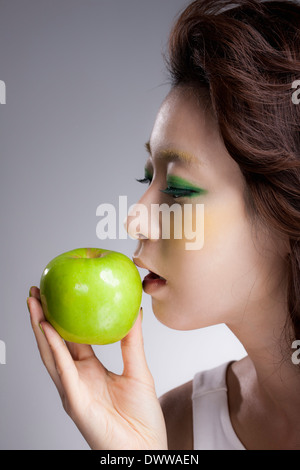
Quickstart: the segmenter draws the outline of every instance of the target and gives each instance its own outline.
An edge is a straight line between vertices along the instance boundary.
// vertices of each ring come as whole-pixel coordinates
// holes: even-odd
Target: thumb
[[[146,360],[144,349],[144,344],[142,330],[142,322],[143,310],[141,306],[139,314],[135,323],[129,332],[121,341],[121,347],[123,362],[124,364],[123,375],[128,377],[133,378],[140,380],[153,381],[152,376],[149,370]]]

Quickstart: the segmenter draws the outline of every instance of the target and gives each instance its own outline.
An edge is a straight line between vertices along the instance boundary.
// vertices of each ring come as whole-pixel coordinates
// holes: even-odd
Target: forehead
[[[216,118],[212,111],[209,101],[205,95],[203,99],[197,99],[194,93],[190,89],[181,87],[177,89],[172,89],[163,102],[158,112],[150,138],[151,152],[153,158],[165,150],[169,148],[188,153],[195,156],[205,171],[206,176],[212,179],[222,181],[225,183],[238,183],[239,185],[244,183],[242,175],[238,165],[231,157],[228,152],[223,141]]]
[[[210,110],[205,100],[198,100],[189,89],[179,88],[171,90],[161,105],[154,124],[150,140],[152,153],[162,150],[169,146],[174,147],[182,151],[189,151],[195,154],[206,152],[212,147],[214,143],[221,142],[217,121]]]

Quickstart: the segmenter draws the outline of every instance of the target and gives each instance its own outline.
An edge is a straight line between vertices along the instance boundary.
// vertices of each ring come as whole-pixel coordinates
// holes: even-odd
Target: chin
[[[175,306],[166,305],[152,298],[152,309],[155,316],[159,322],[171,329],[181,331],[188,331],[205,328],[219,324],[224,323],[224,317],[220,318],[216,314],[215,318],[212,314],[201,315],[200,311],[194,314],[194,317],[187,315],[188,308],[183,308],[179,311]],[[181,312],[185,312],[184,314]]]
[[[171,308],[163,306],[161,303],[156,301],[152,298],[152,309],[155,316],[158,321],[169,328],[174,330],[183,331],[191,330],[196,328],[189,325],[186,321],[186,319],[182,313],[178,312]]]

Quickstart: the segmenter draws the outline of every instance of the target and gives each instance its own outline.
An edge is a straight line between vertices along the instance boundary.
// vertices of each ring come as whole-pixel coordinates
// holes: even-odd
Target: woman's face
[[[152,204],[179,204],[183,209],[185,204],[193,205],[192,215],[187,215],[187,225],[192,219],[193,227],[204,234],[203,245],[200,249],[186,249],[191,240],[186,238],[184,229],[180,240],[174,236],[176,223],[172,220],[169,238],[162,238],[162,220],[138,212],[127,217],[127,226],[130,236],[139,239],[133,258],[136,264],[163,277],[166,281],[144,281],[144,291],[151,295],[153,311],[158,320],[171,328],[185,330],[200,328],[219,323],[233,324],[250,314],[258,315],[258,310],[277,292],[283,267],[276,243],[265,230],[254,227],[246,210],[244,200],[244,180],[238,165],[229,155],[221,139],[215,118],[182,87],[171,91],[160,108],[150,138],[150,152],[145,168],[145,175],[150,185],[138,203],[145,205],[150,215]],[[204,205],[204,217],[196,218],[196,204]]]

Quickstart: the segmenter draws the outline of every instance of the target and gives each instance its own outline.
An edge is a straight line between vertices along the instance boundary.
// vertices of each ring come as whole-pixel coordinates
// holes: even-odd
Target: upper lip
[[[153,273],[163,278],[164,279],[160,274],[151,269],[143,263],[140,259],[136,258],[132,257],[134,258],[132,258],[135,265],[143,269],[147,269],[148,271]]]
[[[141,268],[149,270],[147,266],[146,266],[137,258],[134,257],[132,258],[135,265]]]

